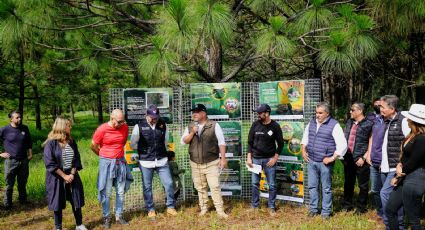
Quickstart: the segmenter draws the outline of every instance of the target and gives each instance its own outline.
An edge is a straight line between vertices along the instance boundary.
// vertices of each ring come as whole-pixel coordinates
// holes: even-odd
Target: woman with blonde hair
[[[48,206],[49,210],[54,211],[55,229],[62,229],[62,211],[66,206],[66,200],[70,201],[76,224],[76,230],[84,230],[88,229],[82,224],[82,213],[81,209],[84,205],[84,193],[82,183],[78,173],[82,168],[79,151],[75,142],[71,137],[71,122],[69,119],[58,117],[55,121],[46,141],[43,143],[44,151],[44,161],[46,169],[46,186]]]
[[[395,177],[392,179],[391,184],[395,187],[391,194],[386,207],[386,215],[388,216],[389,226],[386,226],[390,229],[398,229],[399,224],[397,218],[397,213],[400,207],[404,207],[405,214],[410,222],[412,230],[421,229],[421,225],[420,221],[422,204],[422,198],[425,192],[425,105],[419,104],[413,104],[408,112],[406,111],[401,112],[408,120],[408,124],[411,129],[411,133],[404,140],[401,147],[401,159],[399,164],[397,165]]]

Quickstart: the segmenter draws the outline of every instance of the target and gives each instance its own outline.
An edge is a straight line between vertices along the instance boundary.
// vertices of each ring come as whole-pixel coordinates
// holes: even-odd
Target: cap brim
[[[156,119],[160,117],[159,115],[155,114],[148,114],[148,116],[154,119]]]
[[[425,125],[425,119],[419,118],[410,114],[408,111],[402,111],[401,114],[405,117],[409,119],[414,122],[424,125]]]

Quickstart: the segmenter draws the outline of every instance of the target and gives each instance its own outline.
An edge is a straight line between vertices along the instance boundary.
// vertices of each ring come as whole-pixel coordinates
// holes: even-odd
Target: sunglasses
[[[126,121],[125,120],[121,120],[119,121],[115,119],[118,124],[121,125],[126,123]]]

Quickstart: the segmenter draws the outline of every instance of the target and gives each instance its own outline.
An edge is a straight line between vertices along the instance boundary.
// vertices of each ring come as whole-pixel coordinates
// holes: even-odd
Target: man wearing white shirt
[[[380,110],[383,120],[382,126],[375,124],[372,131],[371,146],[371,153],[370,160],[372,164],[371,171],[371,177],[378,177],[373,179],[374,183],[378,182],[381,188],[379,192],[382,209],[378,206],[378,210],[385,210],[388,199],[394,187],[390,183],[395,173],[397,164],[399,163],[400,157],[400,150],[401,144],[405,137],[410,133],[410,129],[407,123],[407,119],[397,111],[398,97],[394,95],[386,95],[381,98]],[[401,208],[398,213],[398,217],[400,229],[404,229],[404,218],[403,211]],[[388,220],[385,211],[382,213],[377,213],[382,215],[385,225],[388,226]]]
[[[131,136],[131,146],[133,149],[137,149],[138,153],[135,157],[139,159],[139,167],[142,173],[144,202],[148,213],[148,218],[155,218],[156,214],[154,206],[152,190],[152,186],[153,172],[157,172],[165,189],[167,200],[166,199],[167,214],[172,215],[177,215],[175,208],[175,204],[173,184],[168,162],[166,146],[168,133],[165,122],[160,117],[158,108],[154,105],[152,105],[147,109],[145,118],[139,124],[135,125]]]
[[[321,215],[323,219],[329,219],[331,214],[332,206],[332,172],[334,163],[336,159],[341,158],[345,155],[347,148],[347,143],[342,129],[336,120],[330,117],[330,105],[326,102],[321,102],[316,105],[316,117],[311,120],[305,129],[302,141],[302,152],[304,160],[308,163],[308,188],[310,197],[309,212],[308,216],[312,217],[319,214],[318,205],[320,195],[319,194],[319,184],[322,184],[322,206]]]
[[[193,122],[191,122],[185,130],[181,140],[181,144],[189,144],[190,163],[192,170],[192,176],[195,188],[198,192],[199,203],[201,211],[199,215],[202,216],[206,214],[208,210],[207,201],[208,203],[208,186],[209,186],[216,211],[218,216],[222,218],[227,218],[228,216],[224,211],[219,178],[220,172],[227,164],[225,156],[225,142],[223,132],[220,126],[217,122],[208,119],[206,107],[202,104],[198,104],[190,110],[193,112]]]

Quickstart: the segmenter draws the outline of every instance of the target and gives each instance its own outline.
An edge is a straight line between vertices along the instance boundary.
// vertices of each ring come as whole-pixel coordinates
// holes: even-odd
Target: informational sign
[[[259,83],[260,99],[260,104],[268,104],[271,108],[271,119],[302,119],[304,116],[304,80],[292,80],[290,81],[280,81]]]
[[[276,183],[277,195],[276,199],[284,200],[303,203],[304,202],[303,165],[300,163],[291,163],[282,161],[278,161],[276,168]],[[268,198],[269,197],[268,190],[268,186],[264,170],[261,175],[260,186],[260,196]]]
[[[196,83],[190,85],[191,93],[192,107],[197,104],[202,104],[206,105],[208,117],[212,119],[218,119],[241,118],[241,96],[240,83]]]
[[[146,110],[150,105],[154,105],[158,107],[160,114],[161,118],[165,120],[166,123],[172,123],[172,100],[173,92],[171,88],[139,88],[135,89],[125,89],[123,92],[124,98],[124,108],[125,118],[128,125],[133,126],[138,123],[145,117]]]
[[[278,121],[279,124],[282,130],[283,137],[284,141],[284,148],[280,154],[279,159],[290,161],[303,161],[302,155],[301,142],[304,130],[304,123],[300,121]]]
[[[237,196],[241,195],[242,186],[241,181],[241,160],[239,159],[228,159],[228,168],[225,168],[221,170],[220,179],[221,188],[221,192],[223,196]]]
[[[225,137],[226,147],[226,157],[230,157],[241,156],[241,152],[242,148],[241,141],[242,136],[241,135],[241,122],[239,121],[220,121],[218,122],[223,131],[224,137]]]

